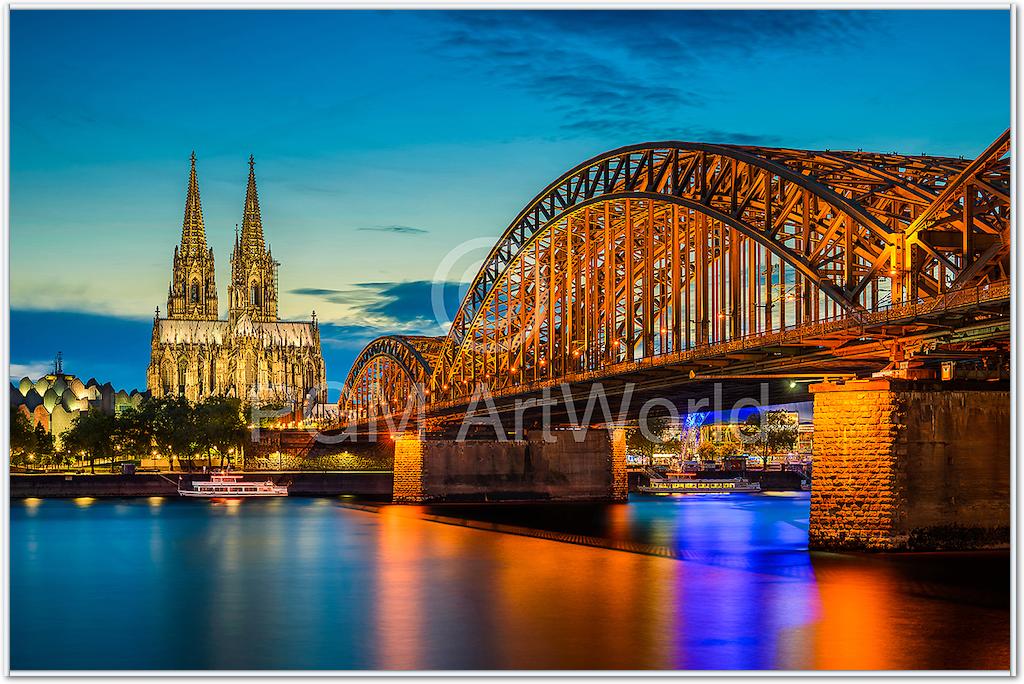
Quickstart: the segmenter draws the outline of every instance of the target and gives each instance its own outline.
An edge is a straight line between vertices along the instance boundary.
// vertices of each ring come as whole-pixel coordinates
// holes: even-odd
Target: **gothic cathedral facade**
[[[321,352],[319,329],[314,312],[310,322],[280,321],[278,315],[278,263],[265,243],[252,156],[250,161],[241,232],[236,231],[228,290],[228,320],[220,320],[213,251],[207,244],[193,152],[187,190],[181,242],[175,249],[165,317],[157,310],[153,325],[151,359],[147,372],[147,385],[153,397],[182,396],[194,402],[210,396],[234,396],[254,405],[279,405],[292,408],[323,403],[326,399],[325,367]]]

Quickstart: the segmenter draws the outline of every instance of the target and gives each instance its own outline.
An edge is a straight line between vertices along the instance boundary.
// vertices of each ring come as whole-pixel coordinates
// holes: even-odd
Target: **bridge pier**
[[[1010,392],[994,383],[957,384],[880,378],[843,384],[822,383],[809,387],[814,396],[814,458],[809,537],[811,549],[920,550],[983,548],[1010,544]]]
[[[529,434],[525,440],[469,440],[465,441],[426,439],[418,435],[401,435],[395,441],[393,501],[397,503],[460,501],[506,501],[529,500],[560,501],[626,501],[627,485],[625,431],[620,428],[593,428],[586,431],[555,430],[546,442],[540,434]]]

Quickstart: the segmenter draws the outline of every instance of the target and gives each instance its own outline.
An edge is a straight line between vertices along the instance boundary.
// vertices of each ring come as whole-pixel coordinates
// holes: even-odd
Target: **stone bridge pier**
[[[809,541],[814,549],[919,550],[981,548],[1010,545],[1010,397],[1005,385],[994,383],[947,383],[886,379],[874,379],[840,384],[813,384],[815,429]]]
[[[620,428],[592,428],[588,430],[553,430],[546,441],[540,433],[528,433],[525,440],[471,440],[463,441],[430,439],[411,434],[397,436],[395,443],[393,499],[396,503],[541,500],[550,501],[625,501],[627,497],[627,481],[625,431]]]

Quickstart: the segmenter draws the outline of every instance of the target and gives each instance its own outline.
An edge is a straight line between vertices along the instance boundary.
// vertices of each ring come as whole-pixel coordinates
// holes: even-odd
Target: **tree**
[[[35,444],[35,437],[31,423],[27,416],[21,411],[12,407],[10,411],[10,465],[23,465],[26,461],[28,456],[34,452]]]
[[[154,436],[155,409],[157,404],[148,402],[140,408],[128,407],[115,417],[115,434],[118,445],[123,454],[135,457],[142,457],[148,455],[152,448]]]
[[[179,465],[191,470],[193,466],[193,459],[202,448],[202,438],[197,413],[184,397],[169,397],[154,401],[153,437],[161,451],[168,454],[173,464],[173,457],[178,457]]]
[[[733,458],[740,455],[740,449],[737,443],[730,441],[724,441],[718,447],[718,456],[723,459],[729,458]]]
[[[41,424],[37,424],[33,432],[33,440],[34,444],[33,451],[36,461],[41,465],[47,465],[53,461],[55,454],[55,448],[53,436]]]
[[[767,468],[768,459],[771,454],[779,451],[792,449],[796,443],[798,434],[798,427],[797,420],[794,414],[781,410],[775,410],[750,415],[744,424],[739,428],[745,443],[751,445],[755,450],[759,451],[763,466]]]
[[[216,448],[220,456],[220,466],[224,467],[226,454],[233,448],[241,448],[248,433],[248,428],[243,418],[241,402],[237,399],[224,397],[209,397],[198,406],[199,420],[204,435],[203,444],[207,450],[208,465],[212,465],[210,461],[210,449]]]
[[[697,455],[700,461],[713,461],[717,454],[717,448],[711,441],[705,440],[700,443],[697,450]]]
[[[668,443],[663,437],[670,424],[669,415],[652,415],[648,414],[646,421],[646,435],[640,426],[628,429],[626,436],[626,441],[628,449],[646,457],[648,465],[652,463],[654,453],[660,448],[664,448]]]
[[[95,474],[95,459],[100,458],[113,458],[115,451],[115,420],[113,416],[94,408],[86,412],[80,413],[69,430],[64,433],[62,438],[66,449],[70,452],[79,454],[85,457],[90,463],[90,471]]]

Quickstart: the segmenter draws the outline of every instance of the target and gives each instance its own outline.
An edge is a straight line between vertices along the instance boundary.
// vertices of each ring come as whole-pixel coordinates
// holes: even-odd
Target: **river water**
[[[353,507],[347,498],[297,498],[220,502],[154,499],[13,500],[10,525],[11,665],[13,669],[725,669],[1007,669],[1010,657],[1010,569],[1008,553],[881,555],[808,553],[808,494],[636,497],[627,504],[548,506]]]

